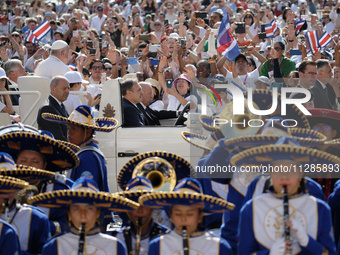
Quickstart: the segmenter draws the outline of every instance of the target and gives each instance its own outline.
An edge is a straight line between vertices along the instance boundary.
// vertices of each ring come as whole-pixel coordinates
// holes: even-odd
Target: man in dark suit
[[[144,115],[147,120],[147,125],[151,126],[155,126],[160,125],[159,119],[162,119],[177,118],[177,111],[170,111],[164,110],[158,111],[154,110],[149,107],[150,102],[152,101],[154,96],[152,86],[147,82],[141,82],[138,84],[142,87],[143,95],[142,102],[136,105],[142,111]]]
[[[138,108],[137,104],[142,101],[143,93],[141,86],[134,80],[126,80],[121,83],[121,88],[123,99],[122,98],[123,114],[123,127],[135,127],[146,126],[148,123],[142,111]]]
[[[316,108],[333,109],[335,94],[335,93],[332,87],[328,84],[330,81],[333,75],[332,69],[330,65],[328,60],[320,59],[321,60],[317,60],[317,79],[314,85],[311,89],[312,94],[313,92],[313,97],[314,107]]]
[[[56,123],[43,119],[41,115],[43,113],[50,113],[62,116],[68,118],[68,114],[63,103],[68,98],[70,86],[68,80],[62,76],[56,76],[51,80],[50,87],[51,91],[47,103],[40,108],[38,114],[37,118],[38,128],[41,130],[45,130],[50,132],[54,135],[55,139],[67,141],[67,126],[65,125]]]

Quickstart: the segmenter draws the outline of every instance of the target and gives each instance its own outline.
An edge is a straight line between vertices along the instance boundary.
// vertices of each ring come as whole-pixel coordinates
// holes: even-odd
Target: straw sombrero
[[[140,196],[153,192],[153,187],[151,182],[146,177],[142,176],[138,176],[132,179],[131,179],[127,185],[126,190],[122,192],[114,193],[114,195],[119,195],[138,203],[138,200]]]
[[[175,154],[167,152],[161,151],[152,151],[154,152],[149,152],[138,155],[133,158],[124,165],[119,174],[117,180],[119,187],[123,190],[125,190],[128,183],[133,177],[133,172],[138,164],[142,161],[148,158],[152,158],[152,160],[146,164],[141,167],[150,169],[151,168],[156,169],[156,168],[161,170],[168,168],[167,163],[170,163],[170,167],[174,168],[175,174],[175,178],[177,181],[190,176],[194,177],[196,174],[193,168],[188,161],[181,157]],[[172,183],[173,188],[177,185]],[[163,159],[168,162],[163,162],[164,161],[158,159]]]
[[[203,194],[202,188],[200,183],[195,179],[189,178],[185,178],[180,181],[172,192],[154,192],[141,196],[139,200],[139,203],[144,206],[148,206],[153,208],[166,209],[172,206],[178,205],[191,206],[195,206],[202,209],[206,212],[217,213],[225,212],[234,209],[234,204],[230,203],[223,199]]]
[[[139,204],[132,201],[123,197],[104,192],[99,191],[98,187],[95,181],[88,178],[82,177],[77,180],[73,185],[71,189],[53,191],[40,194],[30,198],[28,201],[28,204],[44,207],[51,208],[66,208],[72,204],[89,204],[101,208],[107,208],[108,210],[119,211],[126,211],[138,209]]]
[[[91,107],[87,105],[80,105],[74,110],[68,118],[53,114],[49,113],[43,113],[42,116],[44,119],[62,124],[72,124],[86,128],[92,129],[97,131],[106,132],[110,132],[116,128],[118,124],[118,122],[116,119],[112,118],[103,117],[95,119],[93,111]]]
[[[218,140],[209,146],[208,141],[208,137],[197,134],[191,133],[187,131],[182,131],[181,134],[182,138],[189,143],[192,144],[197,147],[206,150],[211,151],[217,142]]]
[[[261,166],[264,165],[268,165],[276,161],[290,161],[302,164],[314,165],[321,164],[329,165],[331,164],[336,165],[340,165],[340,158],[326,152],[322,151],[301,146],[294,138],[288,137],[282,137],[274,144],[269,145],[259,146],[245,150],[235,155],[230,159],[230,163],[237,166],[246,165],[252,166],[253,165]]]
[[[79,163],[79,160],[74,151],[60,142],[45,134],[42,134],[30,132],[14,132],[6,133],[0,136],[0,151],[5,152],[9,154],[15,159],[21,151],[28,150],[35,151],[41,154],[44,158],[46,160],[47,166],[46,168],[50,171],[61,171],[76,167]]]
[[[8,176],[4,176],[0,175],[0,194],[5,194],[17,192],[29,186],[29,183],[17,178],[12,177]]]

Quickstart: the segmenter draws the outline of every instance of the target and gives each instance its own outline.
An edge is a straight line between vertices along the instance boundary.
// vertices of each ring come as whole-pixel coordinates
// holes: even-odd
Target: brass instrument
[[[79,255],[84,255],[85,239],[85,223],[82,223],[82,224],[79,230],[80,235],[79,239],[78,254]]]
[[[151,157],[145,159],[138,163],[133,172],[132,178],[139,176],[143,176],[150,180],[152,184],[155,191],[173,191],[176,185],[176,174],[174,169],[170,163],[164,159],[159,157]]]
[[[292,245],[292,241],[291,230],[289,226],[288,227],[287,222],[289,219],[289,204],[287,190],[287,186],[283,186],[282,192],[283,206],[283,216],[284,232],[283,237],[284,235],[285,240],[289,242],[290,245]],[[292,254],[292,249],[291,247],[288,254]]]
[[[189,255],[188,237],[187,230],[185,226],[184,225],[182,229],[183,245],[183,249],[184,255]]]
[[[141,234],[142,226],[142,218],[138,218],[137,222],[136,223],[137,229],[136,240],[135,251],[135,255],[139,255],[140,249]]]

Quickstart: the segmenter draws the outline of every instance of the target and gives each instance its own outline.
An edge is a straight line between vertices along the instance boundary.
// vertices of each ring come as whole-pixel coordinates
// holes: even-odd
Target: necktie
[[[64,116],[67,117],[68,117],[68,114],[65,107],[63,103],[61,103],[61,107],[63,111]]]

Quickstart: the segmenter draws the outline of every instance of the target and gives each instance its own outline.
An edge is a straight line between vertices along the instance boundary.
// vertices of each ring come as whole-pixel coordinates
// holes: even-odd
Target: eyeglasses
[[[330,131],[332,127],[328,125],[322,125],[318,126],[314,126],[312,129],[318,132],[320,132],[321,128],[322,128],[323,131],[328,132]]]
[[[278,51],[282,50],[282,48],[280,47],[274,47],[275,50]]]
[[[315,76],[318,74],[314,72],[301,72],[304,73]]]
[[[167,7],[167,9],[173,9],[173,7]]]
[[[245,19],[252,19],[252,16],[245,16]]]
[[[112,70],[112,67],[105,67],[105,70]]]
[[[322,17],[322,19],[325,19],[329,17],[327,17]]]
[[[92,66],[92,70],[101,70],[104,68],[101,66]]]
[[[161,26],[161,24],[157,23],[155,24],[153,25],[155,26]]]
[[[96,10],[99,12],[103,12],[103,9],[98,9],[100,10]]]

